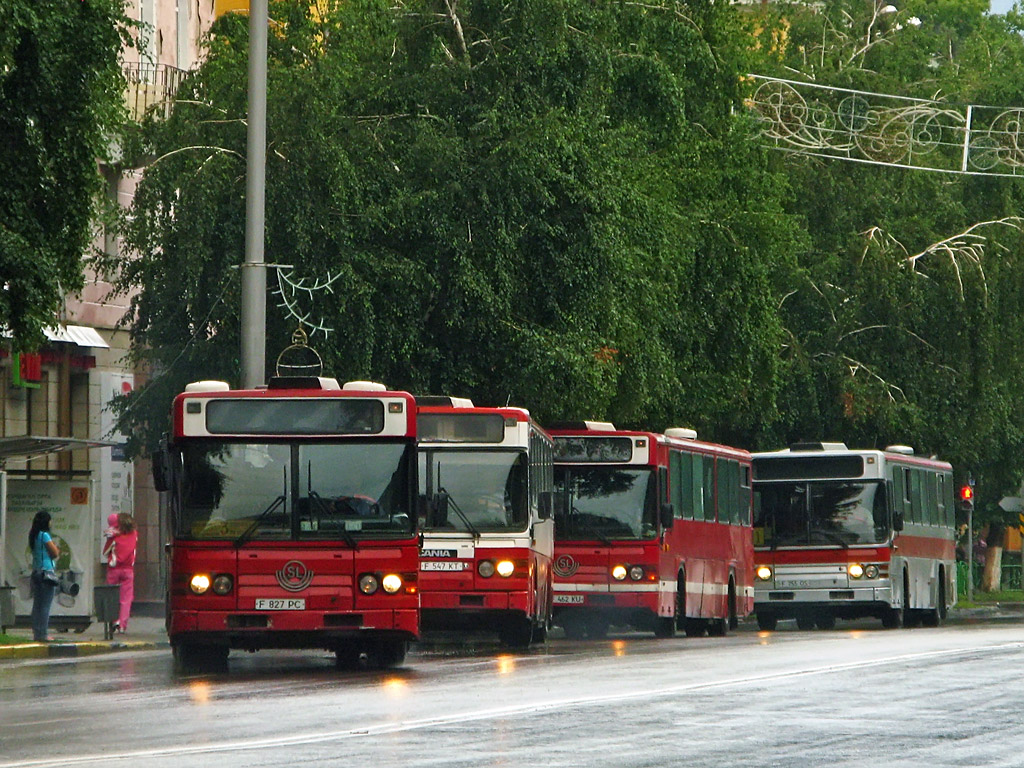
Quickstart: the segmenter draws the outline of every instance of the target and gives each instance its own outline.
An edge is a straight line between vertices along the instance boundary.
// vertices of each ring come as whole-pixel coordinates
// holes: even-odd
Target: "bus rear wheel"
[[[835,628],[836,624],[836,617],[833,615],[820,615],[815,618],[815,623],[819,630],[831,630]]]
[[[368,653],[368,660],[372,665],[380,669],[389,669],[400,666],[405,660],[409,645],[406,640],[387,640],[382,642],[372,652]]]
[[[807,616],[801,616],[796,619],[798,629],[803,630],[812,630],[816,626],[813,617]]]
[[[532,620],[528,617],[518,617],[507,621],[499,630],[499,637],[502,643],[512,648],[527,648],[533,642],[534,636],[534,628]]]
[[[923,625],[929,627],[938,627],[946,617],[945,590],[944,574],[940,573],[935,607],[923,613],[922,620]]]
[[[778,622],[778,617],[769,613],[758,612],[756,617],[758,628],[763,631],[772,631],[776,630]]]
[[[684,626],[685,635],[688,637],[703,637],[708,629],[708,624],[707,620],[703,619],[686,618]]]

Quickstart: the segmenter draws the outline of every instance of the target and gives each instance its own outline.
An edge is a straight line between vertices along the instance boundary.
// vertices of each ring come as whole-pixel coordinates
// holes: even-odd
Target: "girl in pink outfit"
[[[118,515],[112,512],[107,519],[108,526],[104,531],[104,540],[102,548],[102,562],[108,565],[116,564],[110,562],[110,558],[113,538],[118,534]]]
[[[112,556],[113,565],[108,566],[106,580],[109,585],[119,584],[119,618],[114,626],[115,630],[122,633],[126,632],[134,593],[134,567],[138,534],[132,516],[126,513],[121,513],[110,517],[116,517],[116,534],[109,539],[103,551]]]

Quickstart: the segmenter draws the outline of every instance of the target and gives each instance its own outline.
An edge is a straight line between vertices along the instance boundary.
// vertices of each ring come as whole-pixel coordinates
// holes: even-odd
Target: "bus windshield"
[[[555,517],[556,539],[561,541],[596,540],[602,541],[648,539],[657,534],[656,515],[656,485],[654,473],[649,469],[627,469],[612,467],[583,467],[555,466]]]
[[[177,522],[178,536],[199,539],[232,539],[239,543],[250,540],[339,539],[351,542],[362,536],[409,534],[414,530],[409,498],[412,447],[400,442],[358,442],[338,443],[207,443],[185,446],[181,460],[181,513]]]
[[[529,515],[528,494],[528,459],[524,451],[485,451],[450,449],[444,450],[425,449],[421,446],[419,457],[419,473],[420,491],[435,502],[422,527],[427,531],[444,531],[461,530],[475,533],[486,532],[521,531],[525,529]],[[445,499],[445,505],[435,503],[441,494]]]
[[[831,545],[878,544],[888,540],[890,529],[884,484],[880,481],[825,481],[821,482],[778,482],[760,483],[755,486],[755,538],[763,531],[763,545],[772,547],[796,545]]]

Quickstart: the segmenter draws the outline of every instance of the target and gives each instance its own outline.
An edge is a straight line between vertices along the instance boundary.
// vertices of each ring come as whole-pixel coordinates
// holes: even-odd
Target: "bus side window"
[[[740,503],[741,525],[746,526],[752,525],[752,507],[751,484],[751,467],[745,465],[740,467],[741,478],[740,481]]]
[[[692,463],[691,485],[693,502],[693,519],[700,521],[705,520],[705,506],[703,489],[704,465],[704,455],[696,454],[691,455]]]
[[[718,500],[715,491],[715,479],[716,462],[714,456],[705,456],[703,464],[703,490],[705,521],[713,522],[717,520],[717,511]]]

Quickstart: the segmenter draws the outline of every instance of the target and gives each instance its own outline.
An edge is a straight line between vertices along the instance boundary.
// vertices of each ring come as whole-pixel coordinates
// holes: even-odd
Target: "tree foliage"
[[[55,325],[67,294],[83,286],[82,260],[91,243],[98,202],[104,190],[96,159],[106,157],[114,131],[122,124],[124,82],[119,63],[123,46],[130,44],[123,0],[86,0],[57,3],[32,0],[5,0],[0,6],[0,202],[0,327],[7,328],[18,348],[35,348],[43,339],[42,328]]]
[[[800,260],[800,277],[783,305],[783,321],[788,333],[784,438],[832,436],[860,446],[905,443],[953,462],[962,479],[969,470],[979,482],[979,501],[994,518],[1003,515],[993,502],[1019,488],[1024,466],[1024,382],[1019,375],[1024,319],[1019,311],[1024,260],[1021,214],[1024,188],[1018,179],[969,177],[777,155],[772,164],[784,170],[795,193],[787,208],[804,215],[813,246]],[[953,104],[1020,105],[1024,92],[1024,41],[1017,16],[987,16],[987,3],[910,0],[893,13],[881,14],[884,4],[844,2],[819,6],[779,4],[763,19],[760,53],[763,73],[876,92],[946,100]]]
[[[636,426],[694,425],[707,437],[740,442],[766,435],[779,416],[781,326],[775,296],[803,243],[798,218],[784,211],[785,179],[770,169],[739,106],[739,75],[749,65],[749,38],[733,8],[706,0],[647,4],[544,0],[382,3],[377,0],[318,4],[291,0],[273,3],[268,83],[267,261],[295,266],[297,276],[335,280],[306,307],[333,332],[313,339],[329,373],[340,378],[374,378],[414,392],[466,395],[483,404],[523,403],[543,420],[603,417]],[[183,86],[171,119],[147,126],[141,150],[153,158],[137,194],[125,235],[137,256],[121,266],[122,287],[134,290],[134,355],[153,364],[160,375],[124,405],[140,444],[164,429],[170,396],[196,377],[238,380],[238,264],[243,261],[246,19],[224,16],[211,31],[207,61]],[[270,297],[268,359],[285,347],[295,326]]]

